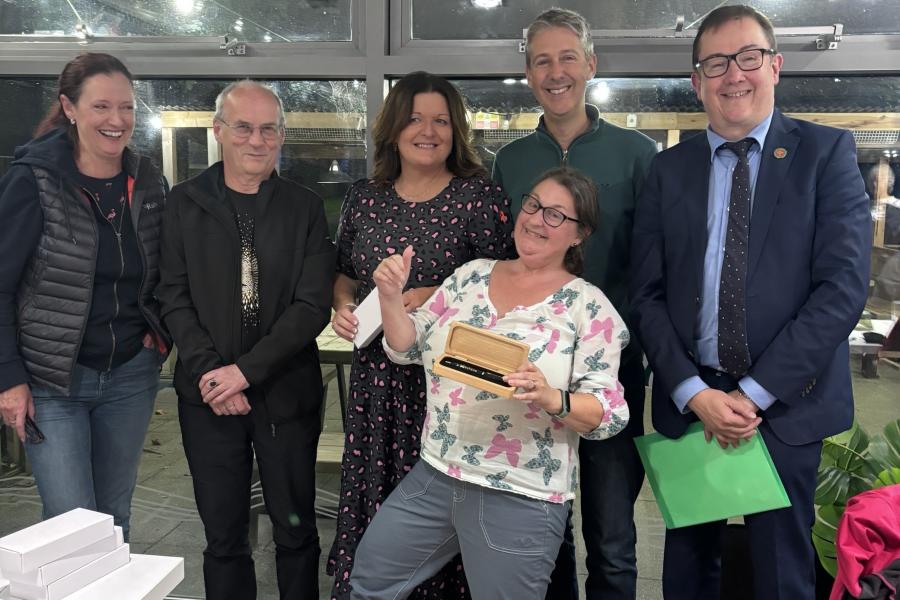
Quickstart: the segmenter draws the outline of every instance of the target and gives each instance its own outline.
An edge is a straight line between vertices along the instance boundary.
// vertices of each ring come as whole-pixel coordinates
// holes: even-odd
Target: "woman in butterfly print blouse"
[[[470,143],[463,102],[457,90],[442,78],[419,72],[404,77],[393,87],[375,124],[375,172],[372,180],[361,180],[352,186],[345,197],[338,234],[339,259],[334,291],[334,331],[346,339],[352,339],[357,324],[351,310],[374,288],[371,275],[381,260],[413,243],[419,249],[404,296],[407,311],[419,307],[455,268],[476,257],[507,258],[513,250],[508,198],[487,177]],[[335,577],[332,598],[347,598],[356,546],[380,504],[418,460],[428,378],[420,365],[396,365],[387,359],[379,336],[365,348],[355,350],[350,379],[350,397],[347,409],[341,490],[336,536],[328,561],[328,572]],[[459,560],[417,589],[412,597],[457,599],[469,597]]]
[[[439,376],[428,388],[428,413],[423,430],[422,459],[382,506],[360,544],[351,578],[352,600],[407,597],[407,590],[442,567],[450,554],[461,551],[473,598],[543,598],[559,549],[570,501],[575,497],[578,438],[605,439],[624,430],[630,416],[617,376],[620,355],[629,338],[623,322],[602,291],[575,275],[581,271],[581,243],[597,225],[596,191],[590,179],[571,169],[557,169],[544,174],[524,202],[513,235],[519,259],[503,261],[477,259],[457,269],[421,308],[408,315],[402,309],[400,289],[413,259],[413,246],[383,261],[374,274],[381,302],[385,349],[392,360],[402,363],[421,362],[428,370],[444,349],[452,322],[461,321],[525,343],[531,348],[527,361],[504,379],[518,391],[509,400]]]

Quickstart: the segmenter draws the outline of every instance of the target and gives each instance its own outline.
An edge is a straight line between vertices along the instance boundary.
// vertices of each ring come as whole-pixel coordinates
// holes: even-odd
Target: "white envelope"
[[[354,339],[354,345],[358,348],[365,348],[382,330],[382,322],[380,304],[377,288],[373,289],[356,309],[353,314],[357,317],[358,321],[357,333]]]

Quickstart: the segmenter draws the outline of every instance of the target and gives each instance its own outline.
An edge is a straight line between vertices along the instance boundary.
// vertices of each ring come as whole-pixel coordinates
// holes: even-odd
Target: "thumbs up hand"
[[[383,260],[373,273],[373,280],[383,300],[390,301],[401,297],[411,270],[411,261],[415,253],[412,246],[407,246],[401,255],[395,254]]]

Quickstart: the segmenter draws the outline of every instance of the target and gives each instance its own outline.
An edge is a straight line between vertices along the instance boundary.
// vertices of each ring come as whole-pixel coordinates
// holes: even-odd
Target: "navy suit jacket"
[[[807,444],[849,428],[853,417],[848,338],[866,302],[871,244],[871,218],[852,136],[846,131],[792,119],[775,110],[763,149],[751,216],[746,299],[748,342],[752,365],[748,374],[778,399],[762,415],[782,442],[793,445]],[[710,149],[706,135],[700,133],[655,156],[637,205],[632,250],[632,321],[653,370],[652,412],[654,428],[668,437],[679,437],[696,416],[680,412],[669,395],[681,381],[698,374],[695,332],[702,290],[703,264],[706,247]]]

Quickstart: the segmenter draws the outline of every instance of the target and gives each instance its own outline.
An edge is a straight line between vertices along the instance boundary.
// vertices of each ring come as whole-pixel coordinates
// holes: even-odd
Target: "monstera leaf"
[[[849,497],[871,488],[870,482],[886,467],[875,463],[867,454],[867,450],[870,445],[869,436],[855,421],[850,429],[843,433],[824,439],[815,498],[816,505],[844,505]]]
[[[895,467],[881,472],[873,486],[873,489],[875,489],[900,483],[900,468]]]
[[[847,501],[852,497],[864,491],[900,483],[900,418],[886,425],[882,433],[871,439],[855,421],[849,430],[824,440],[816,487],[815,502],[818,506],[815,523],[812,529],[812,539],[823,568],[835,577],[837,567],[834,538]]]
[[[812,529],[812,539],[820,561],[823,567],[832,577],[836,577],[837,567],[837,560],[835,544],[835,538],[838,525],[844,509],[834,505],[820,506],[816,513],[816,519]]]
[[[864,459],[862,454],[868,446],[870,441],[866,432],[854,421],[850,429],[836,435],[824,439],[820,466],[834,465],[842,470],[857,470]]]

